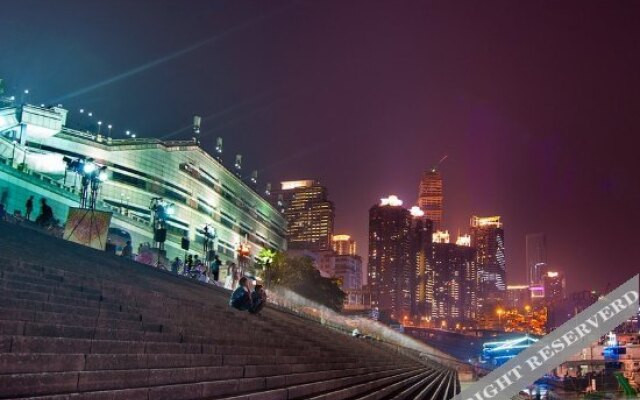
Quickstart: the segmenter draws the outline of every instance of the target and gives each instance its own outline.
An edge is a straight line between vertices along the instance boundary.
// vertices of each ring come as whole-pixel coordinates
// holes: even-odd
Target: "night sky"
[[[245,170],[259,169],[261,182],[315,177],[328,187],[337,211],[337,233],[355,234],[361,255],[366,255],[368,209],[383,196],[396,193],[409,206],[415,204],[420,173],[447,153],[442,169],[445,185],[445,226],[455,233],[466,229],[470,215],[502,215],[505,226],[508,283],[525,281],[525,233],[547,232],[551,267],[566,272],[570,291],[618,284],[640,269],[640,176],[638,164],[640,109],[640,1],[515,2],[293,1],[19,1],[0,3],[0,76],[12,94],[30,88],[29,102],[62,104],[71,110],[71,123],[86,124],[76,110],[83,107],[114,127],[114,137],[130,128],[142,137],[188,138],[190,119],[195,112],[204,116],[202,145],[211,151],[217,135],[224,138],[227,160],[242,152]]]

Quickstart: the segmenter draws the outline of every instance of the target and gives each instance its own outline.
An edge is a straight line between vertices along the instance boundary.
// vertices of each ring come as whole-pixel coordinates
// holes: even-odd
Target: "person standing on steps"
[[[49,227],[54,221],[53,211],[51,207],[47,203],[46,198],[41,198],[40,202],[41,206],[40,215],[36,219],[36,223],[44,227]]]
[[[27,200],[25,206],[25,216],[26,220],[30,220],[31,215],[33,210],[33,201],[34,197],[32,194]]]
[[[211,262],[210,268],[213,279],[214,282],[217,283],[219,279],[219,275],[220,267],[222,263],[217,254],[216,254]]]
[[[171,270],[172,272],[177,274],[179,271],[180,267],[182,263],[179,257],[175,257],[174,261],[171,264]]]

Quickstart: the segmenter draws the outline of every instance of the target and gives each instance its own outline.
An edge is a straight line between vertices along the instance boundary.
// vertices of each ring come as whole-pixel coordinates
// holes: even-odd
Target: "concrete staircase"
[[[289,399],[449,399],[460,390],[456,371],[437,364],[421,362],[415,357],[394,350],[393,346],[352,338],[291,314],[267,306],[260,317],[228,308],[228,292],[90,249],[17,226],[0,223],[0,398],[23,398],[59,400],[84,399],[110,400],[123,399],[167,400],[196,399],[276,400]]]

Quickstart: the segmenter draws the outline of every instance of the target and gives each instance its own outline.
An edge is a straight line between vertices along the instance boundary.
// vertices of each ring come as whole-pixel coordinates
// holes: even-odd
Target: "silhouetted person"
[[[248,280],[246,277],[242,277],[239,282],[238,286],[232,293],[230,301],[230,306],[243,311],[249,311],[252,307],[252,302],[250,293]]]
[[[211,268],[211,273],[214,281],[216,282],[220,279],[219,278],[220,267],[222,263],[221,261],[217,255],[215,255],[213,260],[212,260],[210,268]]]
[[[52,209],[47,203],[45,197],[40,199],[41,204],[40,215],[36,219],[36,223],[44,227],[50,226],[53,222],[54,218]]]
[[[132,248],[131,241],[127,241],[125,246],[123,248],[120,256],[131,259],[133,254],[132,252]]]
[[[263,285],[256,285],[253,292],[251,294],[251,298],[252,304],[249,310],[249,312],[253,314],[257,314],[261,311],[264,306],[266,302],[266,292]]]
[[[0,203],[0,221],[6,221],[7,218],[6,211],[4,204]]]
[[[25,216],[27,220],[31,220],[30,219],[33,209],[33,201],[34,197],[32,194],[27,200],[25,206]]]
[[[178,273],[181,263],[181,261],[179,257],[175,257],[174,261],[171,264],[171,271],[174,273]]]
[[[190,273],[193,267],[194,263],[193,257],[190,253],[187,258],[185,263],[184,272],[185,275]]]

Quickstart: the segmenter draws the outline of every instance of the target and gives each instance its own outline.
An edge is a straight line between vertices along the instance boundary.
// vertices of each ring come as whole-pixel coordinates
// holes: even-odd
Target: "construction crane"
[[[440,166],[448,157],[448,155],[444,155],[435,166],[432,167],[431,171],[435,173]]]

